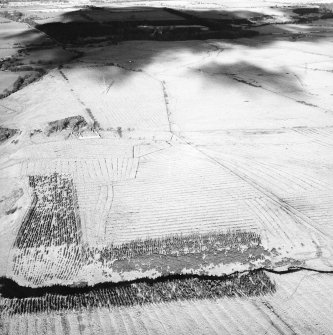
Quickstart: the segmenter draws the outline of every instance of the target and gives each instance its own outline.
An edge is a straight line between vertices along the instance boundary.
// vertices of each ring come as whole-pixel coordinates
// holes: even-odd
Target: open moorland
[[[331,334],[333,327],[333,97],[333,4],[323,2],[223,1],[165,1],[84,2],[11,2],[0,6],[0,334],[222,334]]]

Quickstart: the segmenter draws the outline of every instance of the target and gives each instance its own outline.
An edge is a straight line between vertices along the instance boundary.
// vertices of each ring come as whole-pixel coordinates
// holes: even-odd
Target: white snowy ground
[[[305,266],[326,270],[332,269],[333,206],[332,149],[333,142],[332,39],[333,20],[329,19],[302,25],[267,25],[256,28],[261,35],[248,39],[170,42],[126,42],[116,45],[82,49],[85,53],[79,61],[65,65],[62,70],[55,69],[42,79],[1,101],[2,124],[23,130],[18,144],[5,143],[2,147],[2,177],[20,180],[25,188],[28,175],[58,172],[71,174],[76,181],[85,239],[92,244],[121,243],[140,238],[236,229],[260,232],[266,250],[278,249],[279,257],[272,262],[278,266],[283,258],[285,267],[294,260],[303,261]],[[89,122],[88,107],[104,130],[98,139],[73,139],[64,141],[61,137],[28,136],[31,130],[45,127],[46,122],[81,113]],[[18,220],[13,230],[3,229],[3,239],[13,240],[20,224]],[[277,17],[288,18],[288,13],[277,8],[268,10]],[[1,225],[6,228],[8,216],[3,216]],[[123,130],[121,139],[114,130],[119,127]]]
[[[169,235],[237,229],[260,233],[265,249],[278,251],[272,254],[271,265],[277,269],[294,265],[296,260],[307,268],[333,271],[333,153],[333,71],[333,21],[328,19],[300,25],[287,24],[272,24],[256,28],[261,35],[250,39],[179,42],[128,42],[117,45],[82,49],[86,54],[75,63],[66,64],[62,70],[54,69],[41,80],[0,101],[0,125],[21,129],[21,133],[0,146],[0,187],[1,195],[0,240],[0,275],[11,274],[12,259],[8,258],[18,230],[31,199],[26,176],[33,174],[49,174],[55,171],[72,175],[76,185],[81,216],[84,228],[84,241],[94,246],[127,242],[133,239]],[[193,301],[109,310],[102,309],[78,313],[73,312],[50,315],[24,315],[3,319],[4,334],[106,334],[112,332],[120,334],[219,334],[223,333],[238,334],[330,334],[332,330],[332,279],[330,275],[304,271],[281,275],[268,274],[278,287],[275,295],[257,298],[222,299],[215,301]],[[86,108],[90,108],[103,129],[98,138],[67,139],[61,134],[48,137],[38,134],[30,137],[31,130],[45,128],[48,122],[80,114],[90,121]],[[287,15],[280,8],[269,8],[277,2],[265,1],[246,2],[224,1],[211,3],[194,3],[193,8],[236,10],[267,12],[280,22],[286,21]],[[184,6],[189,2],[158,1],[153,5]],[[90,267],[82,270],[82,276],[92,276],[101,270]],[[217,271],[221,274],[226,272],[222,261]],[[122,128],[122,137],[117,136],[116,127]],[[23,29],[21,24],[15,24],[15,29]],[[289,0],[278,2],[290,6]]]

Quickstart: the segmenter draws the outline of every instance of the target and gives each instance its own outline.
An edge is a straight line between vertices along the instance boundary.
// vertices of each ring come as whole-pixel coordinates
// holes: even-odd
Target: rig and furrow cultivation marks
[[[22,176],[26,176],[40,174],[50,174],[54,172],[62,174],[68,174],[72,175],[76,183],[88,183],[93,181],[103,183],[110,183],[115,181],[119,181],[131,179],[134,179],[138,168],[140,158],[124,157],[104,157],[103,158],[85,159],[54,159],[44,160],[46,159],[24,161],[22,164],[21,173]]]
[[[91,160],[99,160],[105,158],[133,158],[133,146],[136,142],[119,141],[119,140],[103,138],[84,140],[70,138],[65,141],[55,141],[33,145],[24,148],[24,152],[21,153],[23,159],[27,161],[42,160],[40,159],[48,160],[57,159],[66,161],[80,160],[78,161]]]
[[[301,221],[305,228],[306,227],[325,238],[327,237],[327,231],[325,231],[320,227],[312,220],[308,217],[284,201],[282,199],[269,189],[269,186],[261,184],[257,179],[250,175],[245,173],[240,170],[235,170],[234,166],[229,164],[228,160],[224,158],[216,158],[203,150],[196,148],[196,150],[205,156],[219,165],[224,169],[228,171],[236,177],[236,176],[245,182],[253,187],[260,194],[267,197],[281,206],[289,213],[298,218],[300,223]],[[193,147],[189,142],[185,142],[187,143]]]
[[[333,218],[333,196],[329,194],[322,192],[316,193],[315,199],[311,196],[307,197],[307,196],[287,198],[284,200],[313,220],[319,225],[329,228],[329,227],[333,228],[332,222]]]
[[[228,162],[228,163],[234,170],[245,174],[256,180],[260,183],[268,187],[272,188],[273,192],[283,196],[303,191],[323,190],[327,188],[327,183],[323,180],[316,178],[312,175],[299,169],[296,171],[289,172],[284,171],[285,166],[274,166],[274,164],[257,161],[253,159],[240,158],[232,156],[220,155],[219,153],[218,157]]]
[[[283,184],[283,180],[284,174],[275,174],[275,168],[269,173],[272,164],[257,164],[257,162],[244,160],[234,161],[237,163],[232,163],[232,159],[227,161],[232,164],[234,169],[242,172],[249,176],[265,187],[271,188],[274,193],[278,194],[281,198],[285,202],[321,226],[324,223],[330,223],[333,216],[331,209],[333,204],[329,191],[331,187],[331,183],[325,183],[324,179],[319,180],[301,171],[298,174],[303,176],[291,178],[288,184]],[[265,170],[261,170],[257,167],[261,165],[268,168]],[[316,197],[312,196],[314,191],[316,192]],[[281,224],[282,229],[285,225],[286,224]],[[289,229],[293,226],[288,225]],[[278,188],[275,186],[277,185],[281,186]],[[296,171],[292,174],[296,175]],[[329,225],[325,228],[329,229]],[[299,196],[300,193],[304,195]]]
[[[333,129],[332,127],[322,128],[303,128],[299,127],[301,128],[293,128],[294,131],[305,136],[319,144],[324,146],[331,147],[333,146]]]
[[[93,182],[89,183],[81,184],[77,187],[81,219],[86,230],[85,240],[90,242],[95,241],[104,240],[105,234],[105,224],[110,211],[113,199],[113,186],[105,184],[99,185]]]
[[[292,246],[295,245],[295,241],[292,236],[288,233],[288,234],[284,232],[283,226],[288,223],[278,220],[277,215],[274,211],[278,211],[280,209],[273,203],[269,204],[268,202],[264,203],[259,199],[255,199],[251,200],[247,200],[250,210],[254,212],[257,216],[262,226],[264,232],[268,241],[272,236],[275,238],[279,237],[286,248],[287,244]],[[291,223],[291,226],[295,225],[295,223],[285,212],[284,215],[286,219],[287,217],[287,222]]]
[[[217,186],[213,190],[201,186],[203,183],[195,178],[180,182],[170,181],[148,184],[137,181],[123,185],[114,185],[115,194],[112,209],[106,225],[106,231],[110,234],[109,238],[117,240],[130,239],[135,236],[143,238],[147,235],[157,237],[166,234],[192,232],[196,230],[206,232],[210,230],[246,228],[251,229],[256,229],[255,218],[250,214],[242,200],[235,201],[229,198],[229,194]],[[192,206],[194,201],[198,205]]]
[[[69,89],[74,98],[80,105],[82,107],[83,113],[87,119],[91,121],[92,125],[96,120],[90,109],[86,107],[85,103],[81,100],[78,94],[73,88],[68,78],[65,74],[63,70],[58,70],[58,71],[68,86]]]
[[[94,69],[85,68],[83,74],[81,67],[79,72],[75,69],[66,69],[66,74],[75,90],[79,87],[80,95],[80,99],[87,105],[95,106],[94,113],[103,128],[114,128],[121,127],[124,129],[131,128],[145,130],[153,130],[168,131],[169,127],[167,117],[163,111],[164,102],[163,93],[158,82],[144,73],[140,72],[130,72],[115,66],[106,66],[103,68],[98,68],[98,72]],[[107,95],[105,93],[104,84],[106,78],[115,81]],[[82,86],[82,75],[89,84]],[[132,93],[129,100],[128,94],[130,90]],[[126,85],[123,85],[123,81],[126,81]]]

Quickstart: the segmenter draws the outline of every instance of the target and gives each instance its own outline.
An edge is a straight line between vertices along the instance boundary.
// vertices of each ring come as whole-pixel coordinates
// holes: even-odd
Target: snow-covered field
[[[333,36],[332,5],[317,8],[316,4],[263,1],[254,2],[234,1],[205,2],[165,1],[101,4],[104,8],[76,7],[71,4],[15,4],[15,8],[34,18],[38,29],[33,29],[26,23],[0,18],[1,58],[15,53],[22,48],[18,66],[30,64],[43,67],[46,73],[37,80],[0,101],[0,126],[19,130],[12,138],[0,138],[0,274],[26,286],[94,284],[181,274],[212,275],[231,275],[236,272],[264,268],[278,271],[309,267],[312,271],[267,275],[276,286],[276,292],[261,296],[181,301],[149,304],[141,306],[104,308],[7,315],[0,322],[0,333],[9,334],[33,333],[58,334],[136,333],[217,334],[224,333],[283,334],[329,334],[332,328],[331,274],[320,274],[315,271],[333,272],[333,108]],[[60,35],[55,37],[43,33],[43,25],[51,23],[107,24],[108,20],[140,20],[148,14],[150,21],[187,20],[187,15],[200,16],[200,24],[232,19],[234,31],[250,29],[259,33],[251,37],[198,39],[174,41],[148,40],[109,41],[94,37],[76,45]],[[7,72],[0,71],[0,88],[10,85]],[[79,116],[85,119],[80,127],[73,126],[72,119]],[[308,13],[298,15],[294,9],[305,6]],[[171,13],[159,7],[165,6],[184,12]],[[51,131],[49,122],[59,125]]]

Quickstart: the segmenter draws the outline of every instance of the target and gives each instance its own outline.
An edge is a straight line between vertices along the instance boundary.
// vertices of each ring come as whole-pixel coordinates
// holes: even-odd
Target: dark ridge
[[[276,289],[275,285],[262,269],[241,274],[237,273],[220,277],[216,276],[186,275],[170,275],[153,279],[147,278],[118,283],[101,283],[94,286],[83,286],[84,284],[74,287],[57,285],[49,287],[32,288],[21,286],[12,280],[4,277],[0,279],[0,293],[2,297],[0,301],[0,312],[11,314],[36,313],[69,310],[79,310],[87,308],[104,307],[110,308],[114,307],[140,305],[150,303],[157,303],[181,300],[212,299],[227,297],[258,296],[275,293]]]
[[[305,8],[297,8],[293,9],[293,11],[295,14],[302,15],[315,14],[319,13],[319,8],[317,7],[311,7],[313,8],[307,7],[303,7]]]
[[[35,70],[31,73],[27,74],[23,76],[18,76],[18,77],[14,83],[12,89],[5,89],[3,93],[1,94],[0,95],[0,99],[3,99],[16,92],[36,81],[42,77],[45,73],[45,71],[41,69],[38,69],[38,71],[35,71]],[[24,71],[24,67],[22,67],[21,71]]]
[[[15,207],[5,212],[7,216],[8,215],[15,213],[17,209],[17,207]]]
[[[164,25],[154,25],[150,21],[148,25],[144,22],[137,22],[136,26],[133,21],[129,23],[123,22],[106,23],[102,24],[97,22],[72,22],[66,23],[56,22],[36,26],[36,29],[40,30],[57,40],[63,43],[82,44],[86,44],[89,42],[93,42],[95,38],[105,37],[105,41],[112,41],[116,43],[123,41],[140,40],[173,41],[216,39],[224,38],[228,39],[246,37],[251,37],[259,34],[256,31],[237,29],[236,28],[228,29],[226,27],[222,30],[205,30],[198,27],[183,24],[175,26],[173,22],[164,22]]]
[[[3,127],[0,126],[0,143],[5,142],[5,141],[13,136],[19,132],[20,131],[16,129],[12,129]],[[1,95],[0,97],[1,99]]]
[[[322,270],[309,268],[301,266],[296,266],[298,267],[288,267],[288,269],[284,270],[265,269],[263,269],[267,272],[281,275],[291,273],[303,271],[312,271],[318,273],[329,274],[333,274],[333,270]]]
[[[97,120],[93,114],[90,108],[87,108],[85,109],[88,114],[92,120],[93,122],[93,126],[92,124],[93,129],[97,130],[101,129],[100,123]]]
[[[179,10],[171,8],[164,8],[164,10],[168,12],[182,17],[187,20],[193,24],[202,25],[208,27],[212,30],[224,30],[222,31],[231,30],[238,30],[234,28],[233,29],[232,24],[245,25],[251,25],[251,21],[242,18],[224,19],[214,19],[204,18],[182,10]],[[252,34],[256,34],[255,32],[251,32]]]
[[[59,132],[66,129],[69,129],[73,132],[78,132],[83,128],[87,127],[87,123],[83,117],[79,115],[75,116],[69,117],[66,118],[54,121],[48,123],[47,133],[47,137],[48,136],[55,132]]]
[[[27,71],[30,72],[24,75],[19,75],[16,80],[11,87],[7,87],[0,95],[0,99],[3,99],[27,86],[36,81],[40,79],[46,72],[46,70],[38,66],[33,66],[24,64],[23,60],[25,54],[23,50],[19,50],[16,55],[0,59],[0,71],[5,71],[16,72]]]

